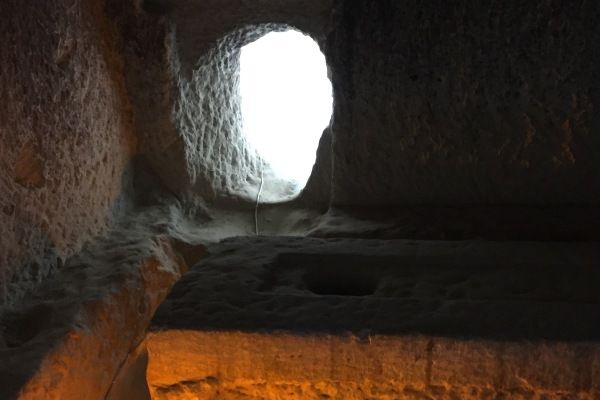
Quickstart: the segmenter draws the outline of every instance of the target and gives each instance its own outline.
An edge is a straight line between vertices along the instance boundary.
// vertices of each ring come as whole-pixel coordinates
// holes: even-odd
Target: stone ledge
[[[594,399],[600,397],[600,324],[597,320],[600,248],[597,243],[465,242],[403,241],[261,237],[229,239],[209,249],[211,256],[193,268],[176,285],[156,313],[146,339],[148,354],[147,379],[153,399],[185,399],[202,394],[203,398],[394,399]]]
[[[462,400],[505,399],[580,399],[597,399],[600,394],[600,346],[596,343],[580,343],[522,342],[504,343],[481,340],[467,340],[421,336],[390,336],[376,335],[367,337],[323,335],[298,335],[287,333],[203,332],[174,330],[149,333],[147,340],[149,359],[147,374],[152,400],[178,400],[191,398],[238,399],[324,399],[411,399]]]
[[[103,399],[130,351],[142,340],[152,315],[176,281],[187,268],[184,258],[200,257],[200,251],[164,236],[132,239],[128,242],[120,242],[118,234],[75,257],[19,309],[4,313],[1,317],[6,345],[0,348],[0,399],[58,399],[62,400]],[[176,251],[175,247],[184,251],[185,256]]]

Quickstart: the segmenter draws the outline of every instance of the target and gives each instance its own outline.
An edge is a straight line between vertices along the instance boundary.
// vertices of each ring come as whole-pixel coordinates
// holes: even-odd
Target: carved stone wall
[[[128,181],[127,164],[135,146],[129,103],[125,93],[121,58],[114,48],[114,33],[103,9],[103,1],[85,1],[52,0],[42,2],[7,0],[0,3],[0,58],[0,170],[0,305],[13,303],[61,265],[62,260],[78,251],[82,244],[105,231],[110,221],[124,206],[122,195],[124,183]]]

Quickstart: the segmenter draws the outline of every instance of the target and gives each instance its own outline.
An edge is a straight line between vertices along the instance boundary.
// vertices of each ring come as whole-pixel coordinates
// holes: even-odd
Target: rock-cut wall
[[[127,164],[135,144],[122,76],[120,57],[114,50],[114,37],[101,0],[85,1],[56,0],[34,1],[2,0],[0,4],[0,109],[0,267],[0,305],[13,303],[27,290],[32,288],[61,265],[62,260],[78,251],[84,242],[105,231],[111,219],[124,205],[121,194],[127,177]]]
[[[259,182],[255,158],[246,146],[240,128],[239,97],[237,91],[239,48],[270,30],[294,26],[315,38],[324,49],[334,90],[334,122],[321,142],[315,171],[304,195],[312,201],[337,205],[461,206],[478,205],[598,205],[600,198],[599,162],[594,152],[600,147],[600,120],[593,107],[599,102],[600,53],[595,50],[600,34],[596,27],[600,4],[578,0],[571,2],[504,2],[480,1],[442,2],[342,0],[328,1],[156,0],[142,2],[49,0],[42,2],[7,0],[0,2],[0,25],[0,100],[0,169],[0,303],[5,303],[43,279],[90,238],[104,231],[112,215],[122,207],[122,189],[127,186],[127,165],[139,137],[139,151],[165,184],[176,194],[192,191],[208,200],[253,200]]]
[[[268,30],[284,26],[299,28],[319,42],[327,59],[334,91],[334,113],[329,137],[324,138],[313,176],[303,196],[309,201],[335,205],[450,206],[479,206],[598,205],[600,198],[599,162],[594,152],[600,145],[600,121],[597,113],[600,55],[595,49],[600,33],[595,25],[600,13],[600,5],[595,2],[502,2],[465,0],[454,4],[440,0],[431,2],[350,0],[322,1],[309,0],[248,2],[240,0],[155,0],[145,2],[139,15],[154,15],[159,23],[149,23],[137,32],[138,42],[131,52],[131,93],[136,93],[142,148],[167,184],[176,192],[190,189],[208,199],[252,198],[259,181],[254,154],[246,147],[240,128],[237,57],[239,48]],[[163,31],[158,40],[147,41],[152,30]]]
[[[597,22],[600,17],[600,3],[582,0],[568,1],[443,1],[344,0],[338,2],[334,33],[329,37],[328,50],[335,95],[333,138],[333,203],[338,204],[450,205],[457,206],[501,204],[520,205],[598,204],[600,200],[600,163],[597,152],[600,147],[600,120],[597,108],[600,101],[600,52],[596,49],[600,38]]]
[[[260,182],[257,155],[243,137],[239,90],[239,54],[242,47],[271,31],[292,28],[300,29],[322,43],[329,28],[331,1],[303,0],[250,2],[239,0],[212,0],[199,2],[186,0],[154,0],[145,2],[129,20],[123,21],[124,52],[127,67],[126,74],[135,112],[136,129],[140,138],[140,151],[168,188],[177,193],[192,192],[210,201],[254,201]]]

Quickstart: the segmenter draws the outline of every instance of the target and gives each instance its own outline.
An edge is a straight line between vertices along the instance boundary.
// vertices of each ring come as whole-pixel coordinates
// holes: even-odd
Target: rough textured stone
[[[154,1],[145,5],[144,10],[138,10],[139,16],[126,21],[125,50],[127,65],[131,65],[128,82],[135,107],[142,152],[146,154],[152,166],[169,187],[176,192],[189,191],[199,194],[208,200],[254,201],[260,184],[257,154],[245,141],[242,130],[239,90],[239,49],[269,31],[291,28],[301,29],[322,44],[329,26],[331,1],[304,1],[283,2],[274,0],[256,3],[229,0],[202,2],[180,1]],[[150,32],[154,32],[153,42],[147,42]],[[285,184],[274,182],[270,186]]]
[[[413,207],[379,207],[375,209],[364,207],[330,207],[326,213],[310,218],[314,225],[307,234],[316,237],[347,237],[385,239],[454,240],[517,240],[540,241],[600,241],[600,233],[597,228],[600,224],[600,209],[596,207],[538,207],[516,206],[458,207],[417,206]]]
[[[328,41],[327,52],[335,94],[333,131],[334,151],[333,199],[335,204],[457,205],[510,204],[580,204],[597,205],[600,198],[600,180],[594,178],[599,167],[595,149],[600,147],[599,122],[597,114],[600,55],[595,44],[600,38],[597,22],[600,6],[597,2],[511,1],[501,3],[490,1],[383,1],[353,0],[339,1],[332,34]]]
[[[0,306],[17,303],[25,291],[34,287],[59,266],[65,258],[77,252],[85,242],[105,231],[111,218],[122,208],[123,181],[127,179],[126,168],[134,143],[129,104],[124,89],[121,58],[114,46],[114,33],[102,9],[103,1],[74,2],[58,0],[40,2],[7,0],[0,3],[0,35],[3,39],[0,44],[0,98],[2,102],[0,109],[0,168]]]
[[[138,347],[130,353],[120,369],[105,399],[106,400],[151,400],[149,389],[146,380],[147,354],[145,342],[142,342]]]
[[[146,4],[145,9],[169,27],[161,38],[165,48],[157,59],[161,73],[153,75],[163,87],[155,98],[157,115],[139,119],[153,121],[156,127],[171,121],[168,130],[148,132],[150,142],[171,144],[180,165],[177,170],[186,174],[161,174],[178,189],[195,185],[195,190],[208,198],[230,197],[252,198],[258,184],[254,156],[241,137],[236,85],[238,48],[262,33],[277,26],[294,26],[313,36],[322,45],[330,68],[335,100],[331,157],[319,157],[316,169],[329,168],[320,164],[334,162],[331,177],[333,204],[392,204],[399,205],[578,204],[597,205],[600,191],[593,172],[598,168],[592,149],[599,146],[595,114],[598,54],[594,51],[594,21],[600,10],[596,4],[582,1],[573,4],[531,3],[525,6],[518,3],[495,4],[467,1],[458,6],[439,2],[428,4],[361,0],[328,2],[304,1],[283,2],[274,0],[258,2],[226,1],[191,2],[162,0]],[[321,188],[308,186],[307,199],[322,199]],[[154,163],[161,170],[169,167]]]
[[[211,256],[196,266],[179,281],[155,315],[147,339],[148,358],[147,377],[152,399],[218,398],[223,399],[277,398],[426,399],[592,399],[598,397],[597,360],[600,348],[600,325],[594,315],[600,298],[597,292],[599,249],[597,243],[469,242],[397,241],[336,239],[331,240],[262,237],[232,239],[209,248]]]
[[[204,246],[193,246],[167,236],[161,225],[177,227],[174,215],[147,210],[145,214],[133,215],[104,239],[87,248],[78,256],[68,260],[63,268],[47,280],[18,307],[0,314],[0,399],[58,399],[62,400],[91,399],[104,399],[123,365],[127,365],[128,353],[133,352],[144,337],[146,328],[155,310],[187,267],[187,263],[195,263],[206,254]]]
[[[592,375],[589,357],[578,359],[575,355],[596,354],[599,349],[597,344],[545,344],[519,343],[503,346],[493,342],[414,336],[370,336],[367,340],[354,336],[315,336],[266,333],[186,331],[151,332],[147,338],[150,360],[147,379],[149,383],[152,399],[168,400],[207,399],[315,399],[448,400],[491,400],[500,398],[514,400],[559,400],[566,399],[589,400],[596,399],[600,392],[577,374]],[[523,353],[540,357],[524,358]]]
[[[255,231],[253,203],[259,175],[256,157],[241,135],[237,86],[239,48],[269,31],[294,27],[314,37],[325,53],[334,89],[334,117],[318,151],[316,166],[303,197],[310,206],[387,204],[398,209],[334,210],[319,218],[316,211],[299,210],[299,202],[261,209],[256,223],[262,233],[440,239],[597,240],[598,166],[598,51],[600,5],[593,1],[539,2],[342,0],[147,0],[31,1],[1,0],[0,5],[0,170],[0,398],[101,398],[113,387],[110,396],[123,397],[145,354],[139,344],[152,311],[178,275],[180,255],[191,264],[204,250],[148,237],[176,237],[192,244]],[[215,397],[295,396],[300,397],[459,399],[590,399],[600,397],[599,325],[594,319],[598,302],[597,243],[400,243],[395,251],[380,243],[363,251],[375,262],[387,254],[421,264],[409,274],[413,285],[396,286],[393,274],[382,273],[385,284],[377,296],[363,293],[374,276],[337,268],[299,278],[304,268],[288,257],[293,268],[282,274],[259,251],[281,254],[261,241],[247,241],[246,257],[225,259],[224,268],[193,271],[178,288],[157,317],[148,344],[155,361],[163,350],[182,359],[187,353],[172,339],[197,350],[197,376],[182,384],[187,371],[160,372],[153,389],[155,395],[188,395],[194,389]],[[136,229],[113,230],[107,241],[98,240],[134,199],[145,207],[166,196],[171,190],[181,205],[134,221]],[[292,254],[309,242],[281,239],[277,246]],[[309,350],[310,365],[286,362],[304,346]],[[352,253],[341,256],[340,265],[371,262]],[[204,212],[204,201],[217,205],[210,222]],[[314,252],[327,254],[325,241],[314,240]],[[219,364],[242,378],[220,376]],[[148,377],[167,364],[151,364]],[[294,380],[293,375],[310,376],[311,382]],[[337,250],[360,243],[341,241]],[[81,253],[83,243],[93,240],[94,244]],[[134,172],[128,166],[137,150]],[[244,359],[235,359],[241,343]],[[358,289],[362,296],[343,295]],[[358,376],[361,363],[367,379]],[[303,261],[320,263],[318,256]]]
[[[316,206],[329,206],[331,198],[332,174],[332,137],[331,128],[326,128],[319,142],[315,162],[315,166],[308,180],[299,200],[305,203]]]

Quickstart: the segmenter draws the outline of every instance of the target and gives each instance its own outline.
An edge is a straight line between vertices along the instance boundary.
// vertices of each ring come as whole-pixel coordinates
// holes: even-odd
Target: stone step
[[[147,379],[153,399],[219,398],[310,399],[334,398],[350,399],[525,399],[600,398],[600,322],[597,317],[600,276],[598,243],[368,240],[258,237],[230,239],[210,248],[211,256],[184,275],[157,311],[146,339],[148,354]]]

